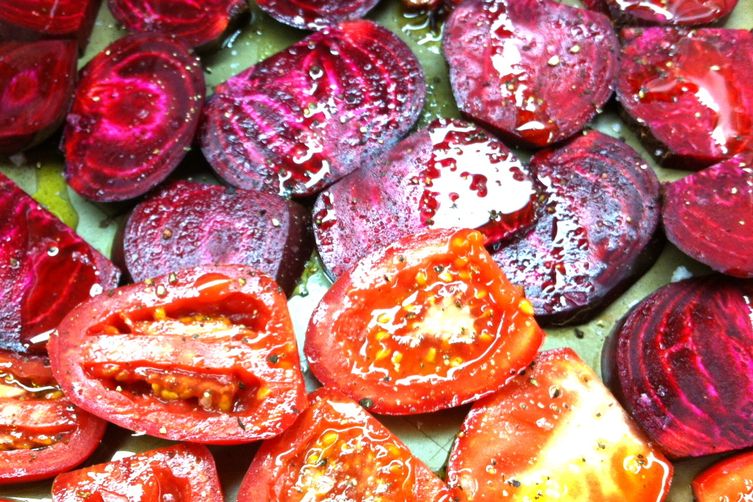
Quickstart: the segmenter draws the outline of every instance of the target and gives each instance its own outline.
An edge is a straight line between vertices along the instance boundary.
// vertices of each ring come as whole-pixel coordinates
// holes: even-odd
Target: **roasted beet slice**
[[[137,205],[127,221],[123,242],[125,263],[134,282],[199,265],[236,264],[249,265],[275,278],[286,291],[290,292],[312,250],[309,227],[310,216],[307,210],[297,204],[268,193],[181,181],[173,184],[155,196]]]
[[[71,187],[84,197],[101,202],[127,200],[143,194],[165,179],[183,158],[192,141],[198,124],[205,91],[202,69],[197,58],[182,44],[165,35],[144,33],[129,35],[116,41],[92,59],[84,69],[64,131],[63,146],[66,159],[66,178]]]
[[[701,29],[688,31],[672,28],[623,29],[626,42],[622,52],[622,65],[618,79],[617,96],[625,110],[640,128],[643,135],[658,145],[656,153],[662,162],[671,167],[693,169],[713,164],[753,146],[753,33],[745,30],[719,29]]]
[[[32,146],[48,137],[62,122],[73,94],[76,75],[77,47],[75,41],[58,40],[23,43],[15,42],[0,42],[0,154],[13,154]]]
[[[0,40],[28,41],[41,39],[58,38],[74,39],[78,41],[79,47],[83,50],[91,33],[101,0],[0,0]]]
[[[249,12],[247,0],[108,0],[108,5],[114,17],[131,32],[156,32],[170,35],[199,50],[216,48],[218,44]]]
[[[328,272],[333,276],[339,276],[364,256],[403,237],[430,228],[477,228],[484,232],[488,243],[499,242],[530,226],[535,218],[536,189],[528,171],[506,146],[477,127],[459,120],[438,120],[398,144],[390,153],[385,162],[360,169],[337,183],[321,194],[314,206],[315,232],[319,253]]]
[[[685,25],[689,26],[709,24],[727,17],[734,10],[738,0],[587,0],[583,2],[590,8],[607,13],[617,22],[623,24],[649,24],[672,25]]]
[[[666,185],[662,217],[667,238],[689,256],[725,274],[753,279],[753,170],[753,153],[742,154]]]
[[[8,179],[0,173],[0,348],[23,352],[31,350],[43,350],[47,332],[55,328],[60,320],[77,304],[105,290],[116,287],[121,273],[114,265]]]
[[[605,379],[616,391],[625,407],[652,440],[669,456],[679,458],[726,452],[753,446],[753,310],[750,300],[753,296],[753,282],[728,279],[723,276],[714,275],[670,284],[661,288],[637,305],[619,325],[605,346],[603,361]]]
[[[618,41],[608,18],[593,11],[571,7],[549,0],[468,0],[455,8],[444,29],[444,52],[449,64],[452,89],[459,107],[463,113],[496,129],[506,137],[528,145],[541,147],[563,140],[580,131],[612,95],[617,69]]]
[[[591,131],[559,149],[540,152],[532,158],[531,167],[542,187],[542,207],[535,227],[521,239],[499,248],[494,257],[512,283],[522,285],[534,306],[537,318],[542,323],[564,325],[586,320],[599,308],[620,294],[654,262],[660,250],[659,215],[659,183],[655,174],[631,147],[620,141],[596,131]]]
[[[420,64],[407,46],[394,34],[370,21],[348,21],[313,34],[283,51],[235,76],[217,87],[206,107],[200,141],[204,154],[219,175],[235,186],[294,196],[313,194],[362,165],[369,165],[408,131],[416,120],[424,102],[425,85]]]
[[[318,30],[338,23],[343,21],[361,18],[377,4],[379,0],[257,0],[257,5],[265,12],[278,21],[297,28],[313,30]]]

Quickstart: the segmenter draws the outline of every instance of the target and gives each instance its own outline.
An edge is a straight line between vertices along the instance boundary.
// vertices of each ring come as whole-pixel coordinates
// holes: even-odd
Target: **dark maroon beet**
[[[199,265],[236,264],[249,265],[273,277],[289,294],[303,270],[306,260],[310,257],[313,245],[310,237],[309,212],[303,207],[274,195],[253,191],[181,181],[168,186],[160,193],[136,206],[126,224],[123,242],[125,263],[134,282]]]
[[[297,28],[313,30],[318,30],[328,26],[334,25],[343,21],[361,18],[377,4],[379,0],[257,0],[257,6],[278,21]]]
[[[198,123],[205,92],[202,68],[198,60],[180,43],[164,35],[144,33],[129,35],[116,41],[92,59],[83,70],[64,133],[63,145],[66,161],[66,178],[71,187],[84,197],[99,202],[122,201],[142,195],[166,178],[183,158],[193,139]]]
[[[101,0],[0,0],[0,40],[29,41],[44,39],[57,39],[61,38],[77,40],[81,51],[85,47],[92,30]]]
[[[749,278],[753,278],[753,152],[739,155],[665,186],[664,202],[662,214],[665,231],[669,240],[688,255],[718,271],[730,275]]]
[[[43,350],[47,332],[57,327],[58,322],[77,304],[105,290],[116,287],[121,273],[114,265],[8,179],[0,173],[0,271],[0,349],[19,351]]]
[[[445,26],[444,39],[444,52],[450,67],[450,76],[454,95],[461,112],[497,130],[507,138],[529,145],[541,147],[563,140],[582,130],[612,94],[617,68],[618,41],[608,18],[592,11],[566,6],[550,0],[468,0],[456,7]]]
[[[638,304],[619,325],[606,344],[602,364],[605,371],[605,380],[616,392],[623,405],[650,438],[668,455],[675,458],[692,457],[736,450],[753,446],[753,310],[750,300],[753,296],[753,283],[749,281],[735,281],[719,276],[709,276],[665,285]]]
[[[13,154],[37,144],[55,131],[62,122],[73,94],[76,76],[77,48],[75,41],[58,40],[23,43],[15,42],[0,42],[0,154]]]
[[[632,148],[624,143],[596,131],[590,131],[557,150],[542,151],[532,158],[531,167],[542,187],[542,205],[535,227],[522,238],[498,249],[494,254],[495,259],[512,283],[523,286],[534,307],[538,322],[561,325],[583,322],[621,293],[654,262],[660,250],[659,213],[659,183],[655,174]]]
[[[398,144],[384,161],[374,166],[366,166],[338,182],[320,195],[314,206],[315,233],[319,253],[328,272],[335,277],[350,269],[362,257],[405,236],[431,228],[478,228],[484,232],[489,244],[506,239],[532,224],[535,217],[535,188],[528,171],[506,146],[477,127],[459,120],[438,120]]]
[[[216,48],[224,37],[234,29],[249,12],[247,0],[108,0],[108,5],[114,17],[130,31],[137,32],[156,32],[173,36],[187,45],[202,50]]]
[[[201,135],[202,150],[215,171],[232,185],[286,195],[300,196],[313,194],[359,167],[370,164],[404,135],[416,120],[424,102],[425,85],[420,64],[407,46],[394,34],[370,21],[350,21],[315,33],[292,46],[219,85],[206,107]]]
[[[687,31],[670,28],[648,28],[644,29],[626,29],[622,32],[626,42],[622,52],[622,65],[618,79],[617,96],[625,110],[652,142],[658,144],[657,155],[663,163],[673,167],[691,169],[703,167],[720,161],[753,146],[753,33],[745,30],[719,29],[702,29]]]
[[[585,0],[584,4],[589,8],[609,14],[617,22],[623,24],[648,24],[671,25],[684,25],[688,26],[709,24],[727,17],[734,10],[738,0]]]

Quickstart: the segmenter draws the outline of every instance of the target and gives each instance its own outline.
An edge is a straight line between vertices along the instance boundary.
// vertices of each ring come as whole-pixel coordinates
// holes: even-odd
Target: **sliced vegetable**
[[[71,187],[84,197],[100,202],[121,201],[142,195],[163,180],[181,161],[190,145],[197,127],[205,91],[202,69],[197,58],[180,43],[165,35],[144,33],[128,35],[114,42],[92,59],[83,70],[64,133],[63,148],[66,160],[66,178]]]
[[[265,12],[278,21],[297,28],[313,30],[319,30],[325,27],[337,24],[339,22],[361,18],[377,4],[379,0],[258,0],[257,5]]]
[[[100,0],[0,0],[0,40],[23,41],[31,41],[41,39],[56,38],[73,39],[77,41],[82,52],[88,41],[100,4]]]
[[[370,164],[404,135],[416,120],[424,102],[425,85],[420,64],[407,46],[394,34],[370,21],[351,21],[320,31],[219,85],[207,105],[200,139],[204,154],[217,173],[229,183],[238,187],[295,196],[311,195],[359,167]]]
[[[325,385],[337,388],[375,413],[398,414],[422,413],[460,405],[496,391],[532,361],[545,336],[533,319],[533,306],[523,297],[521,289],[509,283],[483,246],[484,236],[478,231],[433,230],[404,238],[365,257],[350,271],[342,275],[325,295],[313,313],[306,335],[305,353],[315,376]]]
[[[717,463],[697,476],[691,483],[696,502],[742,501],[753,499],[753,452],[746,452]]]
[[[189,269],[156,279],[118,289],[112,295],[103,295],[74,309],[60,325],[50,340],[49,348],[54,374],[71,400],[82,408],[119,426],[165,439],[217,444],[236,444],[275,436],[287,428],[306,405],[306,401],[295,339],[284,295],[272,279],[247,267],[227,265]]]
[[[559,325],[583,322],[623,292],[653,264],[661,249],[661,237],[657,231],[660,216],[659,183],[655,174],[632,148],[626,144],[596,131],[590,131],[558,149],[539,152],[531,159],[531,166],[542,186],[542,209],[534,229],[522,238],[500,248],[492,255],[513,283],[523,285],[540,322]]]
[[[630,24],[692,25],[701,25],[713,23],[727,17],[734,10],[738,0],[589,0],[584,3],[590,8],[596,8],[610,15],[616,22]]]
[[[449,64],[452,89],[459,107],[464,114],[497,130],[506,138],[532,146],[541,147],[561,141],[582,130],[611,96],[617,71],[618,42],[608,18],[596,12],[567,6],[550,0],[469,0],[456,7],[445,26],[443,42],[445,55]]]
[[[440,119],[400,143],[392,150],[386,160],[374,166],[366,166],[340,181],[321,194],[314,206],[315,231],[319,253],[326,268],[335,277],[348,270],[362,257],[405,236],[431,228],[478,228],[484,233],[487,244],[507,239],[531,226],[535,218],[536,190],[528,170],[506,146],[477,127],[462,121]]]

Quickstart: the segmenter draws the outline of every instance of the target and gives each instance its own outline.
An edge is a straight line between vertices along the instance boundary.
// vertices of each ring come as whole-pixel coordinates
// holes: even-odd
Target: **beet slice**
[[[105,290],[116,287],[120,276],[119,270],[107,259],[83,240],[72,230],[41,206],[6,177],[0,173],[0,275],[0,349],[22,352],[44,350],[47,332],[53,329],[71,309],[81,302]]]
[[[200,140],[204,154],[217,173],[231,185],[286,195],[300,196],[313,194],[362,165],[367,165],[392,146],[408,131],[416,120],[424,102],[425,84],[420,64],[407,46],[394,34],[370,21],[359,20],[346,22],[313,34],[280,53],[248,69],[218,86],[206,107]]]
[[[666,185],[662,215],[665,231],[667,238],[686,254],[720,272],[733,276],[753,278],[753,179],[753,153],[742,154]]]
[[[156,32],[170,35],[201,51],[216,48],[222,39],[240,24],[241,20],[249,15],[249,7],[246,0],[108,0],[108,6],[114,17],[131,32]]]
[[[625,29],[622,33],[626,41],[622,51],[622,65],[618,79],[617,96],[625,111],[638,125],[642,134],[652,145],[656,144],[659,160],[666,165],[678,168],[695,169],[713,164],[753,147],[753,33],[745,30],[719,29],[701,29],[689,31],[659,27],[642,29]]]
[[[0,40],[27,41],[55,38],[76,39],[82,52],[86,45],[94,24],[101,0],[0,0]]]
[[[63,148],[66,159],[66,178],[71,187],[84,197],[99,202],[122,201],[142,195],[166,178],[183,158],[193,139],[199,120],[205,89],[202,69],[197,58],[180,43],[164,35],[144,33],[128,35],[116,41],[92,59],[84,69],[64,131]]]
[[[291,26],[302,29],[317,30],[345,21],[361,18],[377,4],[379,0],[257,0],[257,6],[278,21]]]
[[[563,140],[580,131],[612,95],[617,69],[618,41],[608,18],[596,12],[567,6],[550,0],[468,0],[455,8],[445,27],[443,43],[445,56],[449,64],[452,89],[460,110],[465,114],[497,130],[507,138],[527,145],[541,147]]]
[[[313,247],[310,237],[308,210],[297,204],[263,192],[226,188],[221,186],[179,181],[167,187],[158,194],[135,207],[126,224],[123,243],[125,263],[133,281],[139,281],[199,265],[241,264],[251,266],[273,277],[289,294],[302,271]]]
[[[475,228],[484,232],[488,244],[504,240],[531,226],[535,218],[536,189],[529,172],[505,145],[474,125],[458,120],[439,119],[401,142],[391,151],[384,162],[360,169],[340,181],[321,194],[314,205],[314,230],[320,255],[327,271],[334,277],[341,275],[364,256],[403,237],[430,228]]]
[[[691,26],[709,24],[726,18],[735,8],[738,0],[587,0],[583,3],[588,7],[608,14],[617,22],[621,24],[647,24]]]
[[[55,131],[62,122],[74,90],[77,59],[77,46],[74,41],[56,40],[25,43],[13,42],[0,42],[0,154],[10,155],[35,145],[45,139]]]
[[[750,300],[753,296],[753,282],[727,279],[723,276],[714,275],[665,285],[635,306],[610,337],[603,353],[604,378],[616,391],[624,406],[652,440],[669,456],[679,458],[726,452],[753,446],[753,310]]]
[[[531,167],[542,187],[542,207],[535,227],[521,239],[499,248],[493,256],[513,284],[521,284],[534,307],[538,322],[561,325],[583,322],[625,290],[655,261],[661,249],[661,233],[657,231],[660,213],[660,187],[656,175],[629,145],[596,131],[590,131],[559,149],[539,152],[531,159]]]

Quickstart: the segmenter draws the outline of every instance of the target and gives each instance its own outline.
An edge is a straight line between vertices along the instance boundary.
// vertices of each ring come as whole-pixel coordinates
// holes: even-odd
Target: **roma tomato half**
[[[697,476],[692,483],[692,488],[697,502],[712,502],[727,501],[732,502],[753,500],[753,450],[745,453],[733,456],[715,464]]]

